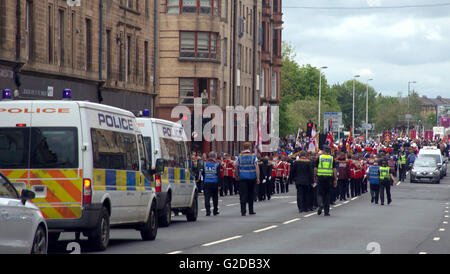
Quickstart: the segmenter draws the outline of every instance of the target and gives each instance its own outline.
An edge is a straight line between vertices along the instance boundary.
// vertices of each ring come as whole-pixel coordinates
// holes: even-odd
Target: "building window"
[[[34,42],[33,23],[34,25],[33,18],[33,2],[31,1],[27,1],[26,4],[26,56],[27,60],[33,59],[34,46]],[[2,29],[6,26],[2,25]]]
[[[201,32],[180,32],[180,57],[187,58],[216,59],[217,57],[217,33]]]
[[[198,98],[201,97],[203,104],[215,104],[217,96],[217,79],[207,78],[180,78],[179,83],[180,83],[179,92],[179,103],[185,105],[190,105],[194,104],[194,98]]]
[[[148,67],[148,41],[145,41],[144,44],[144,70],[143,81],[144,85],[148,86],[148,72],[149,74]]]
[[[51,64],[53,63],[53,7],[54,6],[50,5],[48,7],[48,42],[48,63]]]
[[[106,71],[107,79],[110,79],[111,77],[111,30],[106,30]]]
[[[86,65],[86,69],[87,71],[91,71],[92,69],[92,24],[90,19],[86,19],[85,24],[86,22],[85,41],[85,47]]]
[[[126,60],[125,64],[126,66],[125,72],[126,70],[126,77],[125,82],[128,82],[131,74],[131,36],[127,36],[126,51]]]
[[[276,99],[277,95],[277,74],[276,72],[272,72],[272,88],[271,97],[272,99]]]
[[[261,87],[260,91],[261,93],[261,97],[264,98],[265,96],[265,70],[264,68],[261,72]]]
[[[224,66],[227,66],[227,55],[228,51],[227,53],[228,47],[228,39],[226,38],[224,38],[223,49],[223,60]]]
[[[59,35],[58,46],[59,64],[60,66],[64,66],[64,37],[65,33],[64,24],[64,10],[59,10],[59,14],[58,23],[59,24],[58,29],[58,37]]]
[[[176,14],[185,13],[196,14],[194,13],[208,15],[219,16],[219,0],[166,0],[167,6],[167,14]]]
[[[279,56],[280,54],[279,55],[279,51],[278,48],[279,50],[278,35],[279,31],[274,29],[273,32],[273,55],[275,56]]]

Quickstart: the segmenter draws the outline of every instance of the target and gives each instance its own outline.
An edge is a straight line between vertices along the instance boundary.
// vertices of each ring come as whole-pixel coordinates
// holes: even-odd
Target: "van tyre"
[[[147,241],[151,241],[155,240],[157,233],[158,225],[157,210],[155,202],[153,202],[150,211],[149,216],[146,223],[144,225],[140,232],[141,234],[142,240]]]
[[[163,210],[163,213],[159,218],[158,222],[160,227],[167,227],[170,225],[171,221],[171,216],[172,212],[171,207],[171,198],[170,196],[166,199],[166,203]]]
[[[186,213],[186,217],[188,222],[194,222],[197,220],[198,212],[198,197],[196,193],[195,195],[192,204],[191,208],[188,209]]]
[[[88,238],[90,246],[94,251],[105,251],[109,243],[110,235],[110,217],[108,211],[105,207],[102,207],[101,212],[98,219],[96,227],[91,232]]]

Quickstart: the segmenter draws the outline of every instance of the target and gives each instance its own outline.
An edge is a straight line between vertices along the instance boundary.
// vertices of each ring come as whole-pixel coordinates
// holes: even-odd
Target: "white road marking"
[[[446,218],[449,218],[450,216],[448,215],[443,216]]]
[[[449,211],[447,210],[443,211],[446,213],[449,213]]]
[[[272,197],[272,199],[285,199],[293,197],[291,196],[276,196]]]
[[[359,198],[357,197],[355,197],[350,200],[353,201]]]
[[[443,221],[443,224],[448,224],[448,221]]]
[[[167,253],[165,254],[172,255],[179,254],[183,252],[184,251],[172,251],[174,252]]]
[[[291,201],[293,202],[288,202],[291,204],[297,204],[297,201]]]
[[[218,244],[229,241],[237,239],[243,237],[239,235],[240,236],[236,236],[228,238],[213,242],[204,244],[201,246],[206,247]]]
[[[308,217],[318,214],[316,213],[313,213],[309,214],[304,216],[304,217]]]
[[[257,230],[256,230],[252,232],[257,233],[273,229],[279,227],[276,225],[272,225],[274,226],[271,226]]]
[[[206,209],[202,209],[201,211],[206,211]]]
[[[227,207],[236,206],[234,205],[238,205],[241,203],[236,203],[232,204],[226,205]]]
[[[424,251],[418,253],[422,255],[424,255],[428,253],[426,252],[422,252]]]
[[[300,218],[297,218],[290,220],[283,223],[283,224],[287,225],[286,224],[294,223],[292,222],[300,221]]]
[[[446,230],[444,228],[440,228],[439,230],[440,232],[444,232]]]
[[[439,241],[441,239],[438,237],[433,238],[434,241]]]
[[[336,208],[340,206],[342,206],[342,204],[338,204],[333,207]]]
[[[351,201],[346,201],[342,204],[347,204]]]

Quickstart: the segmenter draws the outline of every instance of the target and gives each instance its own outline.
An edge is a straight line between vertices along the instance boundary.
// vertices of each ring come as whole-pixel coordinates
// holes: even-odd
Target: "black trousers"
[[[272,180],[267,179],[265,184],[262,185],[265,185],[265,194],[268,200],[270,200],[271,197],[273,192],[273,184]]]
[[[333,185],[332,187],[333,181],[333,177],[331,176],[319,176],[318,179],[318,201],[319,207],[323,208],[325,213],[325,214],[329,214],[330,209],[330,205],[331,193],[333,190]]]
[[[375,202],[376,203],[378,204],[379,199],[379,195],[380,185],[378,184],[370,184],[370,189],[371,197]]]
[[[210,203],[211,197],[213,201],[214,213],[218,213],[218,198],[219,192],[218,187],[219,187],[218,183],[205,183],[204,188],[205,205],[206,213],[209,215],[211,213],[210,208]]]
[[[299,211],[308,211],[308,210],[312,209],[312,196],[313,194],[311,185],[296,185],[297,191],[297,204]]]
[[[357,183],[358,179],[352,178],[350,180],[350,188],[351,196],[352,198],[356,196],[357,196]]]
[[[404,181],[406,178],[406,172],[407,170],[406,165],[402,165],[402,167],[400,169],[400,175],[399,179],[402,181]]]
[[[346,200],[346,196],[348,192],[348,179],[339,179],[338,182],[339,191],[340,195],[340,200]]]
[[[390,203],[392,202],[390,190],[391,187],[390,180],[384,180],[380,182],[380,196],[381,204],[384,204],[385,197],[384,195],[385,190],[386,192],[387,198],[387,202]]]
[[[282,193],[284,193],[284,185],[282,177],[276,177],[274,181],[275,185],[275,190],[277,194]]]
[[[267,184],[267,180],[265,183],[257,184],[256,187],[258,189],[257,193],[258,191],[258,200],[261,201],[266,199]]]
[[[219,192],[221,197],[224,196],[224,178],[223,178],[219,176],[219,182],[220,190]]]
[[[255,190],[256,180],[240,180],[239,183],[239,190],[241,209],[241,213],[245,214],[246,212],[246,206],[248,202],[248,208],[250,213],[255,211],[254,210],[253,206],[254,202],[254,198]]]
[[[233,178],[232,177],[232,181],[234,186],[234,194],[237,194],[235,195],[239,194],[239,181],[238,181]]]
[[[224,193],[226,196],[229,192],[230,197],[231,196],[233,195],[233,179],[232,177],[224,176],[224,183],[223,187],[224,189]]]

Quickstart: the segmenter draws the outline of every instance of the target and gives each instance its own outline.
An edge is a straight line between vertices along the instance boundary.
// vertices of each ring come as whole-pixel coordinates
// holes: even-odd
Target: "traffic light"
[[[313,127],[313,123],[310,121],[308,121],[307,126],[307,131],[306,129],[307,137],[311,138],[309,137],[311,137],[311,132]]]

